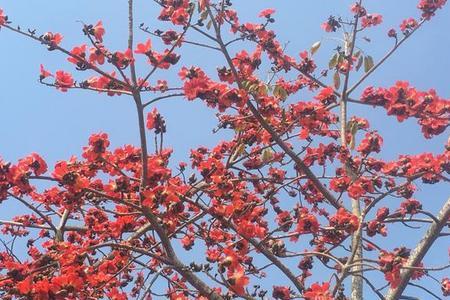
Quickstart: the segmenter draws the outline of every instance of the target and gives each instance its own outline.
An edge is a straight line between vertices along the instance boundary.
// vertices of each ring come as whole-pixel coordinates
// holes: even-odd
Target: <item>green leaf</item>
[[[209,30],[211,28],[212,24],[212,20],[209,20],[206,26],[207,29]]]
[[[343,62],[345,58],[344,59],[344,55],[343,55],[340,53],[339,52],[338,61],[337,65],[339,65]]]
[[[236,157],[238,157],[242,155],[244,153],[245,149],[245,144],[241,143],[237,148],[235,153],[236,155]]]
[[[335,72],[333,78],[334,86],[336,90],[339,89],[340,85],[340,76],[339,72]]]
[[[273,153],[271,149],[265,149],[262,154],[262,161],[265,163],[269,162],[273,157]]]
[[[373,68],[374,64],[373,58],[370,56],[366,56],[364,59],[364,66],[365,72],[367,72],[371,69]]]
[[[206,20],[208,16],[208,12],[207,10],[203,10],[205,11],[201,12],[199,20],[200,19],[202,21]]]
[[[268,87],[266,84],[262,84],[259,88],[258,90],[259,94],[266,96],[267,96],[269,88]]]
[[[235,148],[235,150],[230,158],[230,162],[233,162],[245,152],[245,144],[241,143]]]
[[[363,56],[359,56],[358,61],[356,67],[356,71],[360,71],[359,70],[361,67],[363,63]]]
[[[258,84],[252,84],[248,89],[248,90],[250,93],[254,92],[258,90],[259,86]]]
[[[310,49],[311,55],[314,55],[320,47],[321,46],[321,42],[319,41],[315,42],[311,47],[311,51]]]
[[[286,100],[288,96],[288,92],[283,88],[281,90],[281,98],[283,101]]]
[[[332,57],[329,62],[329,69],[332,69],[336,67],[338,63],[339,55],[338,53],[335,53]]]
[[[288,95],[287,91],[282,87],[277,85],[276,85],[274,89],[273,94],[274,96],[280,98],[282,101],[286,99]]]
[[[276,98],[279,92],[279,86],[277,85],[276,84],[273,90],[273,94]]]
[[[249,89],[249,87],[251,83],[248,81],[246,80],[242,82],[242,86],[247,92]]]

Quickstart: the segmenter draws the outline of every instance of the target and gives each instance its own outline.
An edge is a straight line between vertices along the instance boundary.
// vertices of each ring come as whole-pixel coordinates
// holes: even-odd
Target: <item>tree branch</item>
[[[406,269],[402,269],[400,276],[400,282],[396,289],[390,288],[386,296],[386,300],[395,300],[399,299],[408,284],[410,279],[412,275],[415,270],[411,267],[417,266],[423,259],[435,241],[438,237],[443,228],[446,224],[450,216],[450,199],[449,197],[444,205],[441,209],[436,218],[438,221],[431,224],[428,230],[422,239],[418,244],[409,257],[405,265]]]
[[[277,133],[261,115],[257,109],[249,99],[247,105],[254,116],[265,130],[270,134],[272,138],[296,164],[314,184],[314,185],[328,201],[332,205],[337,209],[343,206],[338,201],[324,185],[320,181],[315,175],[297,155],[290,147],[286,145]],[[236,69],[225,45],[222,40],[220,31],[212,13],[208,6],[208,10],[214,27],[216,31],[216,40],[218,43],[232,72],[236,82],[239,88],[243,90],[243,86]]]

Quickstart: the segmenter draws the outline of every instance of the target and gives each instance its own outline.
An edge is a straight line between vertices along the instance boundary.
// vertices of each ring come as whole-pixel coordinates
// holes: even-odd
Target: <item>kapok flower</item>
[[[3,14],[5,13],[2,11],[4,10],[0,9],[0,26],[4,25],[7,21],[7,16]]]
[[[150,52],[152,47],[151,40],[149,39],[144,43],[139,43],[137,46],[135,51],[133,51],[137,54],[142,54],[146,55]]]
[[[59,45],[63,38],[63,37],[61,34],[57,33],[47,32],[41,37],[44,42],[46,43],[51,47],[53,47]]]
[[[41,81],[48,77],[53,76],[49,71],[45,70],[43,65],[41,63],[40,66],[40,79]]]
[[[69,89],[67,88],[73,87],[74,83],[74,80],[71,74],[61,70],[60,70],[56,72],[55,80],[55,84],[57,88],[63,92],[65,92]]]
[[[155,107],[151,112],[148,113],[147,117],[146,128],[150,130],[155,128],[157,117],[159,114],[159,113]]]
[[[67,60],[72,63],[78,66],[80,66],[84,63],[86,55],[86,51],[87,47],[84,43],[83,45],[77,46],[72,49],[70,53],[74,56],[69,56]]]
[[[93,28],[93,34],[97,41],[101,43],[103,42],[103,35],[105,34],[105,30],[103,26],[102,21],[98,21],[96,25]]]
[[[98,46],[97,48],[95,47],[91,47],[89,51],[89,63],[94,64],[98,63],[99,64],[101,65],[104,64],[105,59],[105,55],[103,49],[103,47]]]
[[[382,23],[382,16],[379,14],[368,14],[362,18],[361,21],[361,25],[364,29],[365,28],[378,25]]]
[[[270,18],[275,12],[275,10],[270,8],[269,9],[265,9],[260,12],[258,16],[261,17]]]
[[[330,283],[326,282],[321,285],[317,283],[314,283],[303,295],[303,297],[307,300],[318,300],[316,299],[325,300],[333,300],[333,297],[329,290],[329,284]]]
[[[442,291],[444,296],[450,296],[450,279],[448,278],[444,278],[441,282],[441,289]]]
[[[209,0],[199,0],[199,10],[201,11],[205,10],[205,9],[209,4]]]
[[[249,280],[248,276],[245,276],[245,269],[241,266],[237,267],[230,277],[229,275],[228,280],[228,281],[232,289],[236,294],[241,295],[245,293],[245,292],[244,288],[249,284]]]

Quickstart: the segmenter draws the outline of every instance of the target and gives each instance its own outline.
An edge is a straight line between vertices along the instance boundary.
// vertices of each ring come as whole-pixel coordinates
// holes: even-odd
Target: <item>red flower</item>
[[[83,60],[84,62],[86,55],[86,51],[87,47],[84,43],[83,45],[75,47],[70,52],[73,56],[68,57],[68,61],[76,65],[80,66],[80,64],[83,64]]]
[[[40,79],[41,81],[48,77],[53,76],[49,71],[45,70],[43,65],[41,63],[40,66]]]
[[[19,282],[16,286],[20,294],[25,295],[29,294],[32,290],[33,286],[32,278],[31,276],[27,276],[23,281]]]
[[[62,41],[63,37],[61,34],[57,33],[47,32],[41,37],[49,46],[53,47],[58,45]]]
[[[444,278],[443,280],[442,278],[441,285],[441,289],[442,291],[444,296],[450,296],[450,279],[448,278]]]
[[[385,207],[384,207],[377,209],[376,217],[377,221],[383,221],[389,214],[389,208]]]
[[[57,88],[63,92],[65,92],[69,89],[67,88],[73,87],[74,83],[74,80],[71,74],[63,71],[61,70],[60,70],[56,72],[55,80],[55,84]]]
[[[172,30],[167,30],[169,31],[166,31],[160,36],[163,42],[167,45],[171,45],[172,42],[177,41],[180,37],[180,36],[176,31]]]
[[[205,9],[209,4],[210,0],[199,0],[199,7],[200,11],[206,10]]]
[[[189,15],[185,8],[183,8],[181,7],[174,11],[170,18],[171,18],[172,23],[176,25],[185,25],[187,22],[189,18]]]
[[[397,33],[395,29],[390,29],[388,32],[388,37],[395,38],[397,37]]]
[[[328,19],[328,21],[321,24],[322,29],[323,29],[327,32],[336,32],[337,29],[341,27],[341,24],[332,16],[331,15]]]
[[[69,272],[65,273],[60,276],[52,278],[51,282],[53,285],[52,289],[55,291],[59,291],[64,288],[68,289],[79,290],[83,287],[83,279],[79,276],[75,270],[70,270]]]
[[[400,122],[411,117],[417,118],[419,124],[422,128],[422,132],[426,138],[430,138],[434,135],[438,135],[446,130],[450,123],[448,115],[448,100],[440,98],[433,89],[426,92],[420,91],[410,86],[408,82],[399,81],[393,86],[388,89],[368,87],[363,93],[361,100],[376,106],[384,106],[388,115],[395,115]]]
[[[401,249],[397,249],[393,252],[381,251],[379,255],[379,260],[378,264],[380,265],[382,271],[385,275],[385,279],[389,282],[392,288],[396,288],[400,281],[400,271],[403,261],[409,256],[409,252],[404,250],[407,250],[403,248]]]
[[[150,53],[152,46],[151,41],[149,38],[144,45],[144,43],[141,43],[137,44],[136,50],[134,52],[137,54],[141,54],[148,55],[146,54]]]
[[[381,236],[385,236],[387,235],[387,231],[385,226],[386,225],[375,220],[367,223],[367,228],[366,226],[367,234],[367,235],[371,237],[378,233],[379,234],[383,235]]]
[[[336,103],[336,97],[334,94],[334,89],[331,87],[325,87],[327,88],[323,88],[318,95],[314,97],[316,99],[323,103],[322,104],[327,106],[328,105],[334,103]]]
[[[0,9],[0,26],[5,24],[7,20],[7,17],[4,13],[2,9]]]
[[[347,190],[351,182],[351,180],[349,177],[345,176],[344,177],[340,177],[334,178],[330,181],[330,189],[331,189],[336,192],[343,192]]]
[[[146,128],[150,130],[155,128],[156,123],[159,113],[155,107],[152,111],[148,113],[147,117]]]
[[[110,144],[109,140],[108,139],[108,135],[105,133],[99,133],[97,134],[92,134],[89,138],[89,147],[84,147],[83,150],[83,157],[89,161],[94,161],[100,157],[105,153],[107,148]]]
[[[243,288],[249,284],[249,280],[248,276],[245,276],[245,270],[242,266],[238,266],[228,277],[228,281],[232,289],[235,293],[239,295],[243,295],[245,293],[245,289]]]
[[[365,28],[378,25],[382,23],[382,16],[379,14],[368,14],[361,18],[361,25],[364,29]]]
[[[303,297],[307,300],[332,300],[334,299],[332,295],[329,290],[329,284],[330,283],[326,282],[321,285],[317,283],[314,283],[303,295]]]
[[[184,249],[189,250],[191,250],[193,245],[194,245],[195,241],[195,237],[191,234],[187,234],[181,239],[181,243]]]
[[[403,216],[407,214],[413,215],[418,213],[422,208],[422,204],[417,200],[413,199],[409,199],[401,203],[401,207],[400,207],[399,211]]]
[[[336,228],[337,229],[342,229],[346,231],[346,232],[350,234],[356,231],[359,227],[359,222],[358,217],[350,213],[343,208],[339,208],[336,214],[330,218],[330,225]]]
[[[376,132],[369,132],[367,133],[366,133],[365,137],[361,142],[357,149],[357,151],[364,155],[368,155],[370,153],[374,152],[378,153],[381,151],[381,147],[383,143],[383,140],[381,136]]]
[[[320,226],[319,225],[317,218],[313,215],[309,213],[307,208],[301,208],[299,213],[298,216],[298,221],[296,229],[297,232],[301,234],[308,233],[314,233],[318,232]]]
[[[272,297],[274,297],[276,299],[287,300],[291,299],[291,292],[289,288],[285,286],[273,286],[273,290]]]
[[[262,11],[261,11],[258,16],[261,17],[270,18],[275,12],[275,10],[273,9],[266,9]]]
[[[104,51],[102,46],[97,46],[97,48],[95,47],[91,47],[89,51],[89,61],[92,65],[93,64],[97,63],[101,65],[103,64],[105,60],[105,56]]]
[[[89,181],[86,177],[82,177],[74,168],[75,159],[73,156],[70,161],[60,161],[55,164],[54,172],[52,174],[53,177],[59,181],[64,185],[70,188],[77,192],[89,186]]]
[[[113,54],[111,59],[114,64],[118,67],[122,69],[125,69],[130,64],[134,62],[134,60],[131,49],[128,49],[124,52],[122,52],[118,51]]]
[[[409,31],[412,30],[417,27],[418,23],[414,18],[409,18],[404,20],[403,20],[401,24],[400,23],[400,28],[402,32],[406,34],[408,30]]]
[[[366,15],[366,9],[359,4],[360,3],[354,3],[350,8],[351,12],[355,14],[356,16],[356,14],[360,17],[362,17]]]
[[[36,153],[32,153],[32,154],[25,158],[19,161],[19,164],[23,164],[32,169],[35,175],[38,176],[43,174],[48,171],[47,170],[47,165],[45,161]]]
[[[447,0],[421,0],[418,5],[417,7],[421,10],[422,10],[422,17],[423,17],[427,20],[428,20],[433,16],[434,16],[436,10],[440,9],[446,4]]]
[[[116,288],[114,287],[112,290],[105,294],[112,300],[127,300],[128,298],[125,292],[121,292]],[[178,299],[177,297],[176,299]]]
[[[98,22],[93,28],[93,34],[97,41],[101,43],[103,42],[103,35],[105,34],[105,30],[103,26],[102,21],[98,21]]]

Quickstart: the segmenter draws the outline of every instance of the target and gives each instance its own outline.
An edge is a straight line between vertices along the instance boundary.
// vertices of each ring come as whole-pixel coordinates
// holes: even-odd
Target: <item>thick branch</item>
[[[406,269],[402,269],[400,277],[401,277],[399,285],[395,289],[391,288],[386,296],[386,300],[396,300],[400,298],[408,283],[414,271],[415,271],[413,267],[417,266],[423,259],[436,239],[437,239],[444,226],[446,225],[448,220],[450,216],[450,197],[441,209],[436,218],[438,222],[434,222],[429,228],[425,235],[413,251],[405,265]]]

